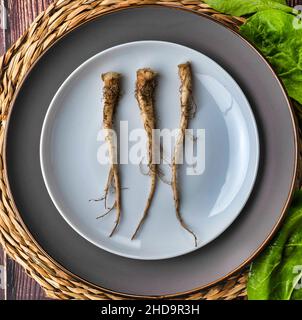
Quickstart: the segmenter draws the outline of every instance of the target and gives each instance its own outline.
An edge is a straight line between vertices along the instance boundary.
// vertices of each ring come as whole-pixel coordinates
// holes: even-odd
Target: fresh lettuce
[[[269,10],[259,12],[250,17],[245,24],[241,26],[240,33],[250,41],[263,53],[283,82],[290,97],[302,104],[302,25],[300,28],[296,28],[294,19],[298,19],[295,16],[278,10],[271,9]]]
[[[302,285],[301,287],[302,270],[302,190],[296,193],[287,217],[282,228],[272,242],[260,256],[252,263],[248,283],[248,298],[251,300],[279,300],[302,299]]]
[[[235,16],[241,16],[250,14],[269,9],[277,9],[282,11],[291,13],[296,11],[294,9],[286,5],[286,0],[204,0],[205,4],[206,3],[214,9],[222,13],[229,14]]]
[[[203,0],[219,12],[236,16],[247,16],[247,21],[240,28],[241,34],[250,41],[263,53],[283,82],[290,97],[296,100],[295,105],[302,121],[302,25],[299,19],[298,11],[287,6],[285,0]],[[248,298],[252,300],[265,300],[269,299],[280,300],[302,300],[302,191],[299,191],[296,195],[284,224],[272,242],[258,258],[252,263],[248,283]]]

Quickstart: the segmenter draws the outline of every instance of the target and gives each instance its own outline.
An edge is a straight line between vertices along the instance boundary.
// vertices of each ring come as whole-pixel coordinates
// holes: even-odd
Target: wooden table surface
[[[0,300],[37,300],[46,299],[44,293],[38,284],[26,274],[21,266],[8,257],[0,246],[0,278],[2,282],[0,286]],[[0,0],[7,10],[8,17],[7,22],[8,22],[7,29],[5,30],[0,29],[0,55],[2,55],[18,38],[26,29],[36,16],[50,4],[54,0]],[[298,4],[302,4],[302,0],[288,0],[289,4],[293,6]]]
[[[16,41],[38,14],[48,6],[54,0],[6,0],[2,1],[0,0],[7,10],[8,17],[7,21],[8,25],[6,30],[0,30],[0,56]],[[30,300],[45,299],[44,293],[38,284],[26,274],[21,266],[8,257],[0,246],[0,265],[4,266],[2,277],[4,283],[0,286],[5,289],[0,289],[0,300],[6,299],[9,300]]]

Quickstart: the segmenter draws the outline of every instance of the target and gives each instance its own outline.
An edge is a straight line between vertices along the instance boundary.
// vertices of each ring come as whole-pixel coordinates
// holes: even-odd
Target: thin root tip
[[[138,230],[138,228],[133,235],[132,234],[131,241],[132,241],[136,238]]]
[[[109,238],[113,238],[112,237],[114,234],[116,230],[116,226],[117,227],[116,225],[110,234],[109,237]]]
[[[115,223],[115,225],[109,237],[110,238],[113,236],[117,229],[119,225],[119,221],[118,219]]]

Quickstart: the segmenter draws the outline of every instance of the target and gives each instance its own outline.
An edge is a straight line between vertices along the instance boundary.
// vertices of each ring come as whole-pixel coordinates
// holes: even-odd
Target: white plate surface
[[[226,230],[242,210],[251,192],[256,178],[259,158],[259,142],[256,124],[249,104],[241,89],[229,74],[210,58],[189,48],[172,43],[156,41],[140,41],[117,46],[100,53],[87,61],[71,74],[58,91],[50,106],[42,129],[40,154],[43,177],[49,193],[56,207],[68,223],[82,236],[96,245],[115,254],[138,259],[163,259],[183,255],[207,244]],[[129,133],[132,129],[143,128],[137,103],[134,96],[135,88],[136,70],[143,67],[151,67],[159,73],[158,85],[156,93],[156,109],[159,128],[177,129],[180,115],[179,96],[179,79],[177,73],[177,65],[187,61],[192,63],[194,78],[194,99],[197,106],[197,112],[195,118],[191,120],[190,128],[205,130],[205,169],[202,175],[191,176],[185,175],[186,165],[179,167],[182,213],[185,220],[198,236],[198,247],[194,248],[194,242],[191,235],[181,228],[176,218],[171,187],[163,182],[159,183],[148,218],[136,240],[129,240],[143,212],[150,186],[150,178],[142,174],[138,165],[134,164],[121,165],[120,169],[123,187],[128,188],[122,191],[123,201],[122,219],[118,232],[111,238],[107,237],[114,225],[115,211],[102,219],[95,218],[104,212],[103,202],[89,202],[90,199],[100,197],[108,175],[108,166],[100,164],[97,159],[97,153],[102,142],[97,139],[102,123],[102,85],[99,74],[110,71],[115,71],[123,74],[123,83],[122,96],[118,107],[116,125],[121,121],[129,121]],[[167,165],[162,167],[169,180],[169,169]]]

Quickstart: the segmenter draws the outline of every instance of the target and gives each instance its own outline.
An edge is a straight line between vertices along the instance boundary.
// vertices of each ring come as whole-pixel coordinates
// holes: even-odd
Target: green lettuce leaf
[[[252,263],[248,283],[248,298],[251,300],[279,300],[300,299],[302,296],[302,289],[297,289],[296,285],[301,281],[302,272],[296,272],[295,268],[302,266],[302,191],[298,191],[295,196],[287,217],[282,228],[278,233],[274,240],[258,258]]]
[[[250,17],[245,24],[241,26],[240,30],[241,34],[254,44],[266,57],[283,82],[290,97],[302,104],[302,28],[295,28],[294,24],[296,17],[290,14],[277,10],[268,10],[259,12]]]
[[[296,285],[300,282],[302,274],[302,235],[301,231],[302,225],[300,222],[290,236],[284,248],[283,252],[282,261],[274,273],[272,274],[270,299],[275,300],[287,300],[294,299],[293,295],[295,291],[301,291],[296,289]],[[300,269],[297,272],[296,268]]]
[[[254,44],[266,57],[283,82],[290,97],[302,105],[302,26],[297,27],[296,15],[298,11],[286,6],[286,0],[203,0],[210,6],[220,12],[236,16],[251,15],[246,22],[240,29],[241,34]],[[302,300],[302,245],[302,191],[299,191],[296,195],[284,224],[274,240],[258,258],[252,263],[248,283],[248,298],[252,300],[266,300],[270,299],[281,300]]]
[[[214,9],[222,13],[228,14],[236,16],[241,16],[250,14],[269,9],[277,9],[289,13],[296,12],[294,9],[286,5],[286,0],[204,0],[204,2]]]

